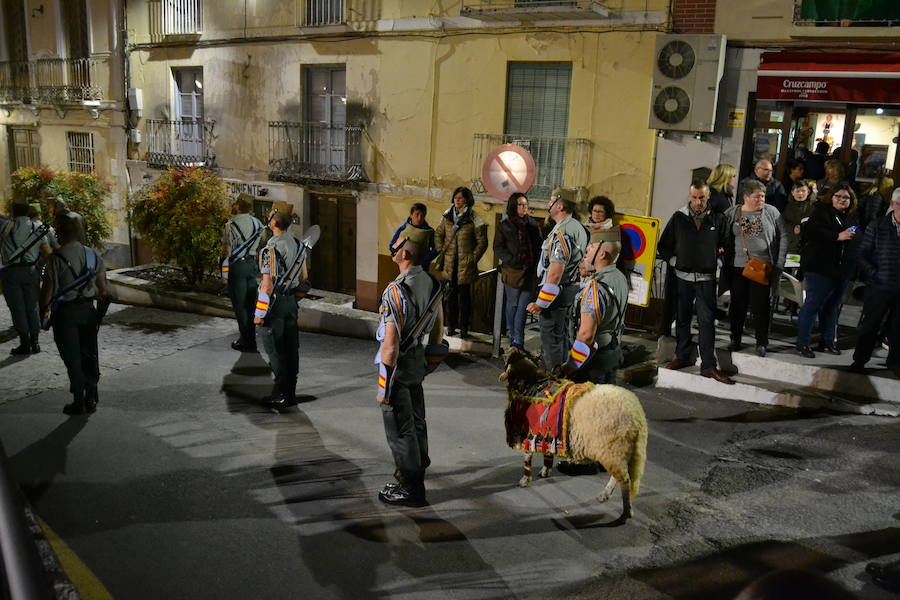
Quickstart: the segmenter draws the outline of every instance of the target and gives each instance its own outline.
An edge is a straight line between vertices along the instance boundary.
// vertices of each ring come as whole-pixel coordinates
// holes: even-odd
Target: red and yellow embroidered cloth
[[[509,390],[510,400],[505,416],[507,443],[513,449],[556,455],[561,458],[568,458],[568,445],[569,413],[576,400],[593,386],[589,383],[576,384],[570,381],[547,378],[533,385]]]

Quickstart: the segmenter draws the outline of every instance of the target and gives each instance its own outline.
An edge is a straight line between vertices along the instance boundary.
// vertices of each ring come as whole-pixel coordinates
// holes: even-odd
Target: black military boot
[[[32,354],[32,346],[30,342],[25,338],[20,337],[20,345],[12,349],[9,354],[19,356],[24,355],[28,355]]]
[[[98,389],[96,385],[88,385],[85,389],[84,398],[85,412],[90,414],[96,412],[96,407],[99,401],[98,393]]]
[[[380,501],[386,504],[398,506],[419,507],[427,505],[424,483],[421,479],[415,482],[395,483],[388,483],[378,495]]]
[[[85,414],[88,412],[86,408],[83,391],[73,394],[73,402],[64,406],[63,412],[68,415],[80,415]]]

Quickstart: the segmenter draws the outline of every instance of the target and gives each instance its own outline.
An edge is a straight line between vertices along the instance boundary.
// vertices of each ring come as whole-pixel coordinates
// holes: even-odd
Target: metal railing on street
[[[482,166],[490,151],[500,145],[509,143],[521,146],[529,152],[534,160],[537,170],[535,182],[530,192],[534,197],[547,197],[554,187],[560,186],[569,188],[587,187],[590,170],[591,141],[581,138],[549,138],[507,134],[485,134],[479,133],[474,135],[472,172],[474,192],[483,193]]]
[[[64,103],[100,100],[104,97],[102,89],[97,83],[97,60],[92,58],[56,58],[31,61],[0,61],[0,100],[8,102],[24,102]]]
[[[269,159],[270,177],[276,181],[302,182],[311,180],[330,181],[366,181],[362,150],[363,127],[343,124],[334,124],[275,121],[269,123]]]
[[[9,468],[5,451],[0,443],[0,559],[2,563],[0,570],[0,597],[12,600],[48,600],[55,597],[26,521],[24,505],[20,494],[9,473]]]
[[[149,167],[164,168],[174,166],[213,166],[215,162],[215,155],[213,147],[213,132],[215,121],[204,119],[197,120],[184,119],[180,120],[146,120],[148,142],[146,160]]]

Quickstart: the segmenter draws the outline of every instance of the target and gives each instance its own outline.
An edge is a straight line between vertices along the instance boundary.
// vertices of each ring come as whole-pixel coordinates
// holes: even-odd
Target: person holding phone
[[[838,185],[817,203],[810,217],[802,226],[803,246],[801,254],[801,268],[804,273],[805,301],[799,312],[796,350],[805,358],[815,358],[815,353],[810,347],[811,332],[818,317],[821,335],[818,351],[836,355],[841,353],[837,346],[837,326],[843,298],[850,279],[854,278],[859,244],[857,239],[858,219],[856,215],[858,203],[856,196],[848,183]]]

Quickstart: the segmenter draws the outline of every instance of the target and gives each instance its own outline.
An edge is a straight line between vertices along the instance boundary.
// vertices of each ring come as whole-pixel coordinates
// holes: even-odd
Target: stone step
[[[798,384],[791,379],[779,380],[739,373],[731,377],[737,382],[733,385],[727,385],[701,375],[697,366],[692,366],[677,371],[659,367],[656,387],[685,390],[722,399],[737,400],[759,404],[783,406],[797,408],[809,408],[826,409],[848,413],[900,417],[900,403],[875,399],[852,394],[832,391]]]

